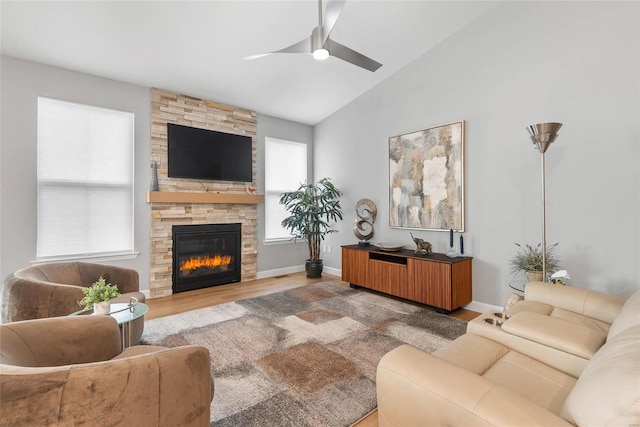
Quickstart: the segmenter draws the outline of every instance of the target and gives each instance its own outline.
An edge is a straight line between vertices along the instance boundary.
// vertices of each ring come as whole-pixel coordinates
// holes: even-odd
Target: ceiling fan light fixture
[[[325,60],[330,56],[373,72],[374,72],[383,65],[356,51],[333,40],[329,37],[340,15],[347,0],[326,0],[327,6],[324,14],[326,19],[323,20],[322,5],[322,0],[318,0],[318,25],[313,30],[310,37],[303,39],[298,42],[284,48],[275,51],[257,55],[251,55],[244,58],[248,60],[257,58],[272,54],[287,53],[292,53],[309,55],[310,52],[316,60]]]
[[[323,48],[319,48],[314,51],[313,54],[314,59],[319,60],[326,60],[329,56],[329,52],[328,50]]]

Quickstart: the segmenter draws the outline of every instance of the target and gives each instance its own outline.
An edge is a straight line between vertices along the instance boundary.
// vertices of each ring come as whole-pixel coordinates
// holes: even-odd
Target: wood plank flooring
[[[244,282],[217,286],[204,289],[180,293],[164,297],[150,299],[146,300],[149,310],[144,318],[148,320],[206,307],[283,291],[329,279],[339,281],[339,277],[324,273],[322,278],[314,279],[307,278],[304,272]],[[475,312],[459,308],[448,315],[467,321],[471,320],[480,314]],[[374,412],[357,423],[354,427],[378,427],[377,411]],[[347,282],[342,282],[347,286]]]

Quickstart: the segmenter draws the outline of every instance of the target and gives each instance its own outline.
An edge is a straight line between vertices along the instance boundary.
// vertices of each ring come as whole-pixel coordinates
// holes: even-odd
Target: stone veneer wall
[[[251,136],[253,141],[253,184],[255,184],[257,155],[256,136],[256,113],[252,111],[218,103],[194,98],[160,89],[151,88],[151,165],[157,161],[159,187],[160,191],[204,192],[246,194],[245,183],[206,181],[188,179],[168,178],[167,173],[167,123],[172,123],[242,135]],[[257,272],[257,206],[247,204],[179,203],[151,203],[151,259],[149,288],[151,297],[158,297],[172,294],[172,225],[225,223],[242,223],[242,257],[241,280],[245,281],[255,279]]]

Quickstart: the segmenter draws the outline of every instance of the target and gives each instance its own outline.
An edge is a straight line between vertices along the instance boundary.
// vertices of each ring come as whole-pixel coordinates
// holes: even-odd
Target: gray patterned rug
[[[375,375],[378,362],[385,353],[406,342],[430,353],[466,332],[466,322],[437,313],[432,310],[362,290],[351,289],[345,282],[324,282],[255,298],[219,305],[147,321],[141,343],[172,347],[188,344],[202,345],[210,349],[215,390],[211,411],[211,426],[310,426],[319,427],[350,426],[376,408]]]

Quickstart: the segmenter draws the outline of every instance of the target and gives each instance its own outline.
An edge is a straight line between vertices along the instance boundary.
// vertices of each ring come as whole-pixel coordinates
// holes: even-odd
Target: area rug
[[[466,322],[437,313],[433,310],[363,290],[353,289],[343,282],[325,281],[269,295],[210,307],[147,321],[141,343],[172,347],[190,344],[206,346],[210,351],[215,390],[211,411],[211,426],[296,426],[331,427],[350,426],[376,408],[375,374],[378,362],[384,354],[405,342],[430,353],[466,332]]]

